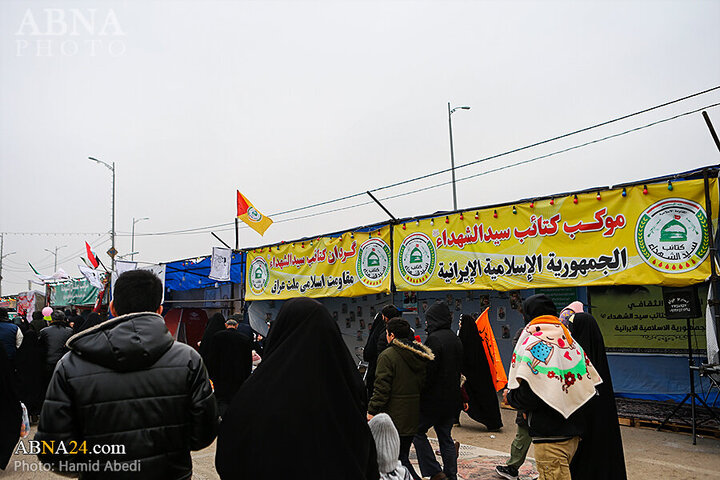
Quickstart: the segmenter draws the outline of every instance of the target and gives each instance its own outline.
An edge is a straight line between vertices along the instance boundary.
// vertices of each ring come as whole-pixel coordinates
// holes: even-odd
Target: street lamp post
[[[16,253],[17,252],[12,252],[5,254],[3,254],[4,241],[4,236],[0,232],[0,298],[2,295],[2,262],[4,258],[8,256]]]
[[[134,245],[135,229],[135,224],[141,221],[145,220],[149,220],[149,217],[144,217],[137,219],[133,218],[132,232],[131,239],[132,237],[131,244],[131,261],[134,261],[134,256],[136,252],[135,251]]]
[[[47,249],[43,249],[46,251],[54,255],[54,268],[53,272],[57,272],[57,252],[60,248],[64,248],[68,245],[64,245],[59,247],[57,245],[54,250],[54,251]]]
[[[113,185],[112,194],[112,219],[111,242],[111,251],[116,253],[111,256],[112,260],[112,270],[116,269],[115,268],[115,256],[117,252],[115,248],[115,184],[116,172],[115,165],[115,161],[111,165],[103,161],[97,159],[93,157],[87,157],[91,160],[99,164],[102,164],[112,172],[112,181]]]
[[[468,110],[471,108],[468,106],[463,106],[452,108],[450,102],[448,102],[448,112],[449,132],[450,142],[451,164],[452,179],[453,201],[453,210],[457,211],[457,205],[456,184],[455,173],[454,152],[452,132],[452,124],[451,117],[454,112],[460,109],[464,110]]]

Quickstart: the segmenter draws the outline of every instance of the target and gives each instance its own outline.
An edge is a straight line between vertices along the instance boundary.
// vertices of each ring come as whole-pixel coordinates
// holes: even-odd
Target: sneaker
[[[510,480],[518,480],[518,469],[514,467],[505,465],[500,466],[496,466],[495,470],[496,474],[503,478]]]

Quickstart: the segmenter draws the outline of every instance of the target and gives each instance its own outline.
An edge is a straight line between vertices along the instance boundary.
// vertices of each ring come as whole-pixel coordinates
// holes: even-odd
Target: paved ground
[[[621,427],[629,479],[697,480],[720,479],[720,440],[713,438],[698,438],[697,445],[693,446],[690,435],[627,427]],[[493,472],[494,466],[507,460],[509,446],[515,434],[514,411],[503,410],[504,428],[499,432],[492,433],[463,414],[460,427],[453,430],[453,436],[462,444],[459,462],[459,475],[462,480],[482,480],[497,479]],[[219,478],[214,468],[215,443],[209,447],[193,454],[194,464],[193,480],[215,480]],[[62,478],[49,472],[25,472],[13,470],[14,461],[37,462],[34,456],[14,456],[11,460],[6,471],[0,473],[0,478],[16,480],[25,479],[57,479]],[[534,463],[530,458],[521,469],[521,480],[529,480],[535,472]],[[530,457],[534,453],[531,446]]]

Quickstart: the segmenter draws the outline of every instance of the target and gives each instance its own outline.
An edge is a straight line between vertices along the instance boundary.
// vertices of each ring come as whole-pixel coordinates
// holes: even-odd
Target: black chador
[[[479,335],[475,321],[470,315],[462,315],[459,337],[463,345],[463,361],[462,372],[466,379],[464,386],[469,399],[468,415],[474,420],[485,425],[488,430],[498,430],[503,426],[499,403],[482,339]]]
[[[281,480],[296,478],[366,480],[379,478],[374,441],[367,423],[364,385],[336,324],[325,307],[317,301],[305,298],[297,298],[285,302],[269,331],[262,361],[250,378],[240,387],[221,423],[217,442],[216,467],[221,478],[237,480],[250,479]]]

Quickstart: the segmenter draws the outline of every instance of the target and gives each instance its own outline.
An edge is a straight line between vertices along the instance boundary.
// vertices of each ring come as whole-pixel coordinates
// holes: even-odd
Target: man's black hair
[[[67,318],[64,312],[60,310],[56,310],[52,312],[51,317],[53,323],[62,323],[67,321]]]
[[[34,311],[32,314],[32,319],[35,320],[42,320],[44,317],[41,311]]]
[[[405,320],[397,317],[391,319],[388,323],[386,328],[388,333],[394,334],[397,339],[409,339],[413,338],[414,333],[408,322]]]
[[[156,312],[161,304],[163,292],[162,282],[155,274],[147,270],[131,270],[121,274],[115,283],[113,303],[117,315],[123,315],[131,313],[148,312]]]
[[[392,319],[400,316],[400,312],[399,311],[394,305],[390,304],[391,305],[386,305],[381,311],[382,315],[388,319]]]
[[[0,307],[0,321],[8,321],[9,319],[8,309],[3,307]]]

